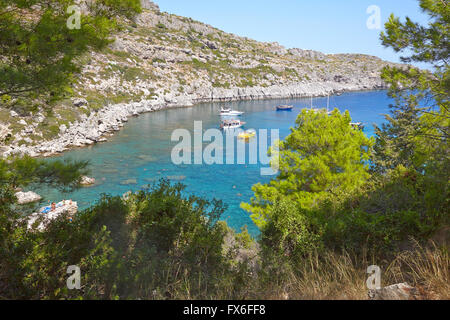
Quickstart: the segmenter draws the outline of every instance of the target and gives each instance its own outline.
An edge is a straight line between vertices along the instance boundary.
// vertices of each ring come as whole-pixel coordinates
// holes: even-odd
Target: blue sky
[[[313,49],[327,53],[361,53],[374,55],[386,60],[398,62],[399,55],[389,49],[385,49],[381,44],[379,38],[380,30],[372,30],[367,27],[366,23],[370,15],[367,11],[368,6],[375,5],[380,8],[382,29],[391,12],[401,17],[409,16],[415,21],[427,23],[428,19],[420,10],[417,0],[249,0],[153,0],[160,6],[161,10],[183,16],[190,17],[196,20],[207,23],[224,31],[262,41],[277,42],[289,48]]]

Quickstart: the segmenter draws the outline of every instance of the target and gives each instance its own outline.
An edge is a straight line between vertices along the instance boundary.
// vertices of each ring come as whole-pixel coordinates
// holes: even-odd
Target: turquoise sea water
[[[259,182],[268,182],[271,178],[260,174],[260,165],[174,165],[171,160],[171,152],[178,142],[171,142],[172,131],[179,128],[188,129],[192,134],[194,130],[194,121],[202,121],[203,131],[210,128],[219,128],[220,120],[218,114],[221,106],[230,106],[234,109],[246,112],[241,119],[247,123],[243,129],[279,129],[281,139],[289,134],[297,116],[302,108],[310,108],[310,98],[303,99],[292,99],[201,104],[194,107],[167,110],[144,114],[137,118],[131,118],[122,130],[110,138],[108,142],[64,153],[58,159],[90,160],[91,177],[96,178],[97,182],[95,186],[80,189],[70,193],[61,193],[57,190],[47,189],[36,190],[45,197],[43,203],[59,201],[63,199],[72,199],[78,202],[81,209],[95,203],[102,193],[114,195],[121,195],[128,191],[135,191],[162,178],[168,178],[174,182],[181,182],[187,186],[186,191],[209,199],[215,198],[223,200],[229,207],[223,218],[232,227],[237,230],[246,224],[253,235],[259,232],[247,213],[240,208],[240,203],[248,201],[252,195],[251,186]],[[356,92],[330,97],[330,109],[337,107],[340,111],[349,110],[354,122],[363,122],[365,126],[364,132],[369,136],[373,135],[373,123],[380,124],[385,120],[383,115],[389,112],[388,105],[393,102],[387,96],[385,91],[373,91],[369,92]],[[276,112],[274,107],[281,104],[294,104],[294,111]],[[318,108],[326,108],[327,98],[314,98],[313,105]],[[205,141],[204,146],[210,143]]]

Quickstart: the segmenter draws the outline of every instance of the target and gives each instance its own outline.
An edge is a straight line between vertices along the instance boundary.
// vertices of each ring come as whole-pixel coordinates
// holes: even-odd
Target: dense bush
[[[0,250],[0,297],[7,298],[34,299],[51,298],[124,299],[135,298],[150,299],[183,298],[189,299],[217,297],[239,297],[239,288],[235,287],[246,274],[245,264],[233,264],[233,254],[225,251],[224,240],[229,230],[217,222],[224,210],[223,204],[218,201],[209,202],[192,196],[187,198],[182,197],[183,185],[171,186],[166,180],[149,189],[132,195],[126,200],[116,197],[105,196],[94,206],[78,214],[72,222],[63,216],[53,223],[43,232],[27,230],[25,222],[18,221],[6,232],[2,234]],[[68,290],[66,286],[68,265],[79,265],[82,273],[82,290]]]

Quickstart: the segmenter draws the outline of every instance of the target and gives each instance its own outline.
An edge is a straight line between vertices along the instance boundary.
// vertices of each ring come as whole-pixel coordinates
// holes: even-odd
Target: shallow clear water
[[[81,209],[85,208],[94,203],[102,193],[114,195],[121,195],[130,190],[135,191],[162,178],[170,178],[174,183],[179,181],[188,186],[186,191],[209,199],[216,198],[221,199],[229,206],[223,218],[232,227],[237,230],[246,224],[253,235],[259,232],[247,213],[240,208],[240,203],[249,200],[252,195],[251,186],[258,182],[268,182],[271,178],[260,175],[260,165],[174,165],[171,160],[171,152],[178,142],[171,142],[172,131],[179,128],[187,129],[193,134],[194,121],[203,121],[203,130],[211,128],[218,128],[220,123],[218,113],[220,107],[225,105],[245,112],[241,119],[247,123],[243,129],[280,129],[280,139],[288,135],[300,110],[310,106],[310,98],[300,99],[233,102],[235,103],[211,103],[198,105],[194,107],[168,110],[144,114],[136,118],[131,118],[122,130],[110,138],[108,142],[64,153],[59,159],[90,160],[91,177],[96,178],[97,184],[92,187],[80,189],[68,194],[49,189],[37,190],[45,197],[45,201],[57,202],[63,199],[72,199],[78,202]],[[349,110],[354,122],[362,122],[366,125],[364,132],[369,136],[373,135],[373,123],[380,124],[385,120],[383,115],[389,112],[388,105],[393,102],[387,96],[385,91],[372,91],[351,93],[330,97],[330,109],[337,107],[340,111]],[[294,110],[290,112],[276,112],[273,107],[282,104],[294,104]],[[327,98],[314,98],[314,106],[318,108],[326,108]]]

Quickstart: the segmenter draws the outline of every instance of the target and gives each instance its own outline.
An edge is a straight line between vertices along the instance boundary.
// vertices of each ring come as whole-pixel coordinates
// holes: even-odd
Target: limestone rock
[[[63,214],[67,214],[70,219],[75,216],[78,211],[78,207],[77,203],[70,200],[64,200],[55,205],[55,209],[51,211],[51,206],[41,208],[40,212],[31,214],[28,218],[28,229],[32,230],[35,225],[37,224],[36,230],[40,231],[44,231],[51,222],[51,221],[56,219]]]
[[[90,186],[94,184],[95,184],[96,181],[95,178],[92,178],[87,176],[83,176],[81,179],[80,184],[83,186]]]
[[[415,300],[419,299],[419,293],[417,289],[408,285],[407,283],[399,283],[401,284],[396,284],[386,287],[380,289],[370,290],[369,293],[369,299],[372,300]]]
[[[23,192],[21,191],[16,193],[15,194],[15,195],[19,204],[21,204],[21,205],[35,202],[39,201],[43,198],[41,196],[31,191],[27,192]]]
[[[288,51],[285,47],[276,42],[272,43],[269,43],[270,46],[269,49],[271,53],[279,55],[285,55]]]
[[[294,48],[289,50],[289,53],[297,57],[302,58],[314,60],[324,60],[326,57],[326,55],[320,52],[312,50],[303,50],[298,48]]]
[[[160,11],[160,9],[158,5],[152,1],[150,0],[141,0],[141,6],[143,9],[147,9],[151,10]]]
[[[79,107],[86,106],[88,105],[88,101],[86,99],[82,98],[77,98],[73,100],[73,104],[75,107]]]
[[[62,124],[59,128],[59,129],[61,133],[65,133],[67,130],[67,126],[64,124]]]
[[[2,141],[11,135],[11,130],[9,129],[9,125],[6,125],[0,124],[0,141]]]

